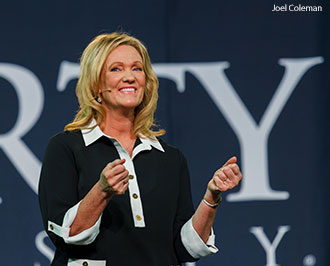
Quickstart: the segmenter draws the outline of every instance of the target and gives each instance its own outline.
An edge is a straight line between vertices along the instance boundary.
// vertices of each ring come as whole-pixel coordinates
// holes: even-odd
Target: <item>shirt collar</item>
[[[104,136],[111,139],[111,140],[115,140],[115,138],[113,138],[105,134],[104,133],[99,127],[96,123],[95,119],[93,119],[91,123],[86,127],[81,129],[81,131],[85,145],[86,146],[88,146],[93,143],[101,137]],[[150,138],[148,138],[140,134],[139,137],[140,140],[144,146],[150,148],[151,150],[151,146],[159,150],[160,151],[165,152],[162,146],[156,137]]]
[[[158,141],[156,137],[150,138],[148,138],[144,136],[141,133],[139,137],[139,138],[143,144],[150,147],[151,146],[163,152],[165,152],[162,146],[159,141]]]

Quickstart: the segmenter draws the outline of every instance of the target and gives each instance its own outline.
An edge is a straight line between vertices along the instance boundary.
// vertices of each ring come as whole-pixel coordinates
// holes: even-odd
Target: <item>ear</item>
[[[97,87],[99,87],[97,91],[97,96],[103,95],[102,94],[102,89],[100,85]]]

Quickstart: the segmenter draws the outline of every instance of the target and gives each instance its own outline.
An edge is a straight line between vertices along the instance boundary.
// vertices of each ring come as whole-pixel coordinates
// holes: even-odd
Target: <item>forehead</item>
[[[107,64],[110,64],[116,62],[120,62],[124,63],[135,62],[137,61],[142,63],[142,58],[140,54],[135,47],[134,47],[130,45],[121,45],[117,47],[112,51],[111,51],[107,58]]]

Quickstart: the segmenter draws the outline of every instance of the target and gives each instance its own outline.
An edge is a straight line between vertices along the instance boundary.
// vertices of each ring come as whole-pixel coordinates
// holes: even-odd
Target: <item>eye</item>
[[[142,71],[144,70],[140,67],[135,67],[134,66],[133,71]]]
[[[109,70],[112,72],[118,72],[119,70],[119,68],[118,67],[114,67]]]

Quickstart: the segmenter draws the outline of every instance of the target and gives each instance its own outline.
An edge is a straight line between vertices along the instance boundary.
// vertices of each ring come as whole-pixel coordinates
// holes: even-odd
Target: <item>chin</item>
[[[128,109],[134,109],[140,105],[141,104],[133,103],[127,103],[123,105],[123,108]]]
[[[141,104],[142,100],[140,101],[128,101],[125,103],[123,104],[126,106],[131,108],[135,108]]]

